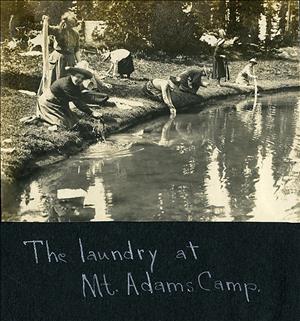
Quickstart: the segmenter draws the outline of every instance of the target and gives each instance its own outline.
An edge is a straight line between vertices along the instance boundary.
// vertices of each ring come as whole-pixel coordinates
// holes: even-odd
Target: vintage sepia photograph
[[[111,221],[148,222],[166,221],[193,222],[300,222],[300,184],[299,3],[295,0],[251,0],[153,1],[1,1],[1,222],[88,222]]]

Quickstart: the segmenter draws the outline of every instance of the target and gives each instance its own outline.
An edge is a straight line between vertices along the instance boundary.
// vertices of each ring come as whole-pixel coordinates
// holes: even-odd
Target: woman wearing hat
[[[131,74],[134,70],[133,60],[130,51],[129,51],[125,49],[118,49],[113,51],[104,53],[103,56],[103,61],[110,59],[111,64],[109,69],[107,72],[108,76],[112,71],[113,73],[113,77],[117,77],[119,74],[122,78],[125,74],[129,79]]]
[[[101,106],[105,103],[106,106],[110,106],[115,105],[111,102],[106,102],[109,98],[109,96],[101,91],[105,88],[110,89],[112,88],[111,84],[106,83],[101,79],[103,79],[101,75],[97,72],[96,71],[91,69],[89,66],[88,62],[84,60],[81,60],[80,62],[76,64],[76,68],[77,67],[90,71],[93,75],[93,77],[89,79],[84,80],[83,82],[83,86],[84,88],[82,92],[84,100],[86,103]]]
[[[39,97],[37,107],[37,117],[51,125],[55,125],[69,129],[71,129],[78,121],[77,117],[70,109],[69,102],[73,102],[76,107],[87,114],[96,117],[83,101],[84,99],[82,92],[81,93],[83,80],[92,78],[93,74],[89,71],[85,69],[76,67],[66,67],[66,70],[70,75],[59,79],[53,82],[49,89],[47,90]]]
[[[225,81],[230,79],[229,78],[229,70],[227,60],[225,55],[224,54],[222,49],[225,42],[225,39],[220,39],[217,43],[214,53],[213,60],[213,73],[212,77],[213,79],[217,79],[218,82],[218,86],[220,86],[220,82],[222,78],[225,78]]]
[[[254,67],[257,63],[257,61],[255,58],[251,58],[253,59],[250,59],[246,66],[240,71],[237,77],[235,82],[240,85],[247,86],[251,85],[250,84],[250,80],[252,80],[256,79],[256,77],[254,73]]]

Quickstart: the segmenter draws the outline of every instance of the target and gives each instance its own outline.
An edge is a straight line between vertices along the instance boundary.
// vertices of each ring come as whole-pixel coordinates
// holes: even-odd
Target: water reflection
[[[104,221],[111,220],[124,221],[163,221],[167,220],[192,221],[300,221],[300,122],[299,101],[296,94],[275,95],[261,98],[253,110],[253,100],[241,99],[234,101],[227,101],[210,106],[204,111],[170,117],[164,117],[138,127],[129,132],[113,136],[106,144],[96,144],[83,153],[64,162],[57,164],[18,186],[4,186],[4,220],[23,221]],[[61,198],[61,191],[71,189],[75,192]],[[82,195],[74,197],[79,190],[83,191]]]

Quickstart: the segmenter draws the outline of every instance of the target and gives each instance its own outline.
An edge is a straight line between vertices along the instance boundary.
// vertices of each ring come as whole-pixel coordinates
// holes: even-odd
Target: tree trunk
[[[229,3],[228,8],[229,6],[229,20],[227,28],[227,33],[231,36],[235,35],[236,26],[237,22],[237,8],[236,1],[234,0],[230,0]]]
[[[280,34],[284,36],[286,32],[286,24],[287,24],[286,20],[287,10],[288,10],[286,1],[282,1],[279,13],[279,28]]]
[[[272,31],[272,18],[273,12],[272,3],[270,2],[267,3],[266,14],[266,43],[271,41]]]
[[[288,0],[287,7],[287,18],[286,29],[289,33],[290,29],[291,13],[291,0]]]

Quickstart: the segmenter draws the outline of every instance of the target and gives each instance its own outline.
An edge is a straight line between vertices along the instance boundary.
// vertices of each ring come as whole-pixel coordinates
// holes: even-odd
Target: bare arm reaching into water
[[[163,79],[154,79],[153,82],[153,86],[160,90],[161,90],[162,94],[163,101],[166,103],[170,110],[171,115],[172,114],[176,114],[176,109],[172,101],[170,90],[171,89],[170,85],[168,81]]]

